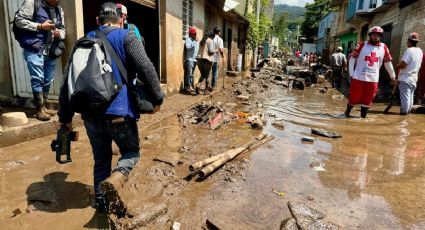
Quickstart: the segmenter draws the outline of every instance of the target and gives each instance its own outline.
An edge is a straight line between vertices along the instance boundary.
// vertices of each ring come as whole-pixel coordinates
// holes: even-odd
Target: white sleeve
[[[411,49],[407,49],[402,58],[400,59],[407,64],[411,63],[412,59],[412,54]]]
[[[223,49],[224,47],[223,43],[223,39],[220,38],[219,43],[219,48]]]
[[[354,67],[356,63],[357,58],[354,58],[352,55],[349,60],[349,76],[352,77],[354,73]]]
[[[395,79],[396,78],[392,63],[393,62],[389,61],[384,63],[385,67],[391,78],[391,79]]]

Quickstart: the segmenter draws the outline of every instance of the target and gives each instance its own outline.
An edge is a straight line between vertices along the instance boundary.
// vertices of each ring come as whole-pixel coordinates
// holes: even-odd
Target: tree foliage
[[[259,23],[256,22],[256,16],[255,12],[256,4],[256,0],[250,0],[250,5],[251,3],[254,7],[254,12],[248,13],[247,16],[247,20],[249,21],[248,36],[248,44],[251,49],[255,48],[258,44],[266,39],[270,36],[272,26],[272,22],[267,16],[266,11],[269,6],[269,0],[261,0],[261,5],[260,12]]]
[[[302,34],[308,39],[310,39],[316,35],[318,31],[318,27],[321,19],[325,16],[330,12],[331,12],[330,4],[331,0],[316,0],[312,3],[308,3],[305,5],[306,11],[304,20],[301,27]]]
[[[288,43],[296,41],[297,27],[301,25],[304,19],[305,10],[303,7],[291,6],[283,4],[284,5],[276,5],[274,14],[273,23],[273,35],[279,38],[280,45],[282,49],[289,48],[290,44]]]

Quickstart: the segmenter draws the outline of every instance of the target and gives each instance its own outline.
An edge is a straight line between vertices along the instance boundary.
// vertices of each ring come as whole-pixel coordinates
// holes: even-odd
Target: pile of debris
[[[216,104],[203,102],[192,107],[184,112],[178,114],[179,119],[180,123],[185,127],[188,123],[193,124],[200,124],[207,125],[210,129],[215,130],[219,129],[222,125],[227,123],[237,118],[237,117],[230,113],[224,111],[224,109]]]
[[[312,208],[301,202],[293,201],[289,201],[288,206],[292,215],[292,217],[286,219],[281,223],[280,230],[295,230],[302,229],[323,230],[336,230],[340,229],[340,226],[327,219],[325,214]]]

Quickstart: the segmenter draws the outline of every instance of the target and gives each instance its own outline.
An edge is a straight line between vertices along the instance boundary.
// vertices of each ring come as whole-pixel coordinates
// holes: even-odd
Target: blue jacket
[[[106,115],[120,116],[138,119],[140,116],[140,114],[136,112],[135,107],[131,101],[127,86],[123,83],[123,79],[121,74],[116,64],[112,60],[112,69],[115,77],[116,83],[124,85],[105,113]],[[124,66],[126,66],[126,55],[124,47],[124,42],[128,34],[128,30],[118,28],[113,30],[107,34],[107,38],[113,48],[118,56],[121,60]],[[96,37],[95,31],[92,31],[87,34],[88,37]],[[105,25],[98,28],[101,30],[105,28]]]
[[[42,53],[45,48],[48,39],[49,33],[48,31],[43,30],[39,30],[35,32],[26,30],[21,30],[21,33],[19,41],[21,47],[26,50],[31,52],[38,53]],[[34,20],[34,22],[41,23],[51,19],[49,15],[46,11],[47,7],[40,7],[36,16]],[[55,11],[57,20],[58,22],[62,22],[60,11],[58,7],[56,7]]]

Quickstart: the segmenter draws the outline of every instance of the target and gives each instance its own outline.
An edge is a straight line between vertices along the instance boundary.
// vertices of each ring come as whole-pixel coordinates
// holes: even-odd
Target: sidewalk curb
[[[180,112],[185,110],[193,105],[209,99],[210,98],[215,96],[223,91],[221,88],[214,91],[209,95],[202,95],[194,96],[179,94],[175,94],[165,99],[160,112],[153,115],[142,115],[138,123],[139,129],[143,130],[160,122]],[[30,122],[30,124],[24,126],[4,129],[2,133],[0,133],[0,148],[6,147],[54,134],[57,129],[58,119],[57,115],[47,122]],[[73,119],[73,128],[79,128],[83,126],[83,122],[80,115],[76,114]],[[235,78],[231,79],[227,78],[228,86],[235,80]],[[177,108],[172,108],[176,106],[177,103]],[[186,99],[183,101],[180,99]]]

